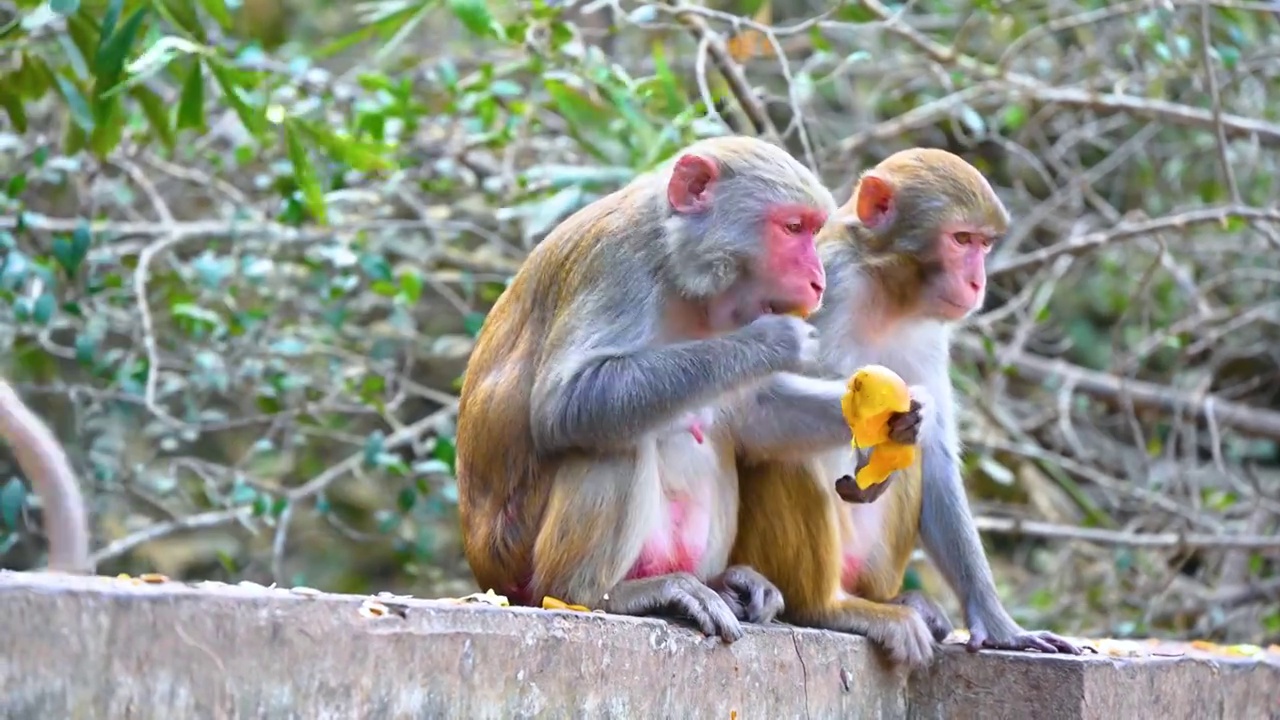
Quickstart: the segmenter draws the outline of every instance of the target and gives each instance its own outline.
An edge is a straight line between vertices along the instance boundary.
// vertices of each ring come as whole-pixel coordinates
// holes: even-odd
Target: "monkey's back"
[[[647,180],[642,178],[582,208],[560,223],[531,251],[510,284],[495,303],[478,335],[463,378],[457,421],[457,479],[464,552],[482,590],[491,587],[521,604],[531,601],[523,596],[532,574],[532,554],[550,492],[554,466],[548,459],[538,457],[532,431],[532,392],[539,375],[565,342],[566,320],[583,297],[590,295],[603,277],[602,264],[638,248],[627,248],[634,234],[626,231],[638,221],[634,208],[642,205]]]

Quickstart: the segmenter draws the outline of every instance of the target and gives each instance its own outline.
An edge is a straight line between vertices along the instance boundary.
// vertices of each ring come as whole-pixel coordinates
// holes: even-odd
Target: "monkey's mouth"
[[[761,309],[762,314],[785,315],[792,315],[806,320],[811,313],[811,309],[798,305],[788,303],[781,301],[771,301],[765,303]]]

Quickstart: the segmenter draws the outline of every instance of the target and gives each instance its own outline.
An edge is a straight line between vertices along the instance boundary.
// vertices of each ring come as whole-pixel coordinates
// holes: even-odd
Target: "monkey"
[[[10,384],[0,378],[0,434],[11,447],[18,464],[42,502],[46,532],[48,540],[48,566],[50,570],[69,573],[92,573],[94,569],[90,556],[89,530],[85,503],[73,470],[64,450],[47,425],[28,408]]]
[[[823,306],[810,318],[821,340],[816,378],[846,378],[863,365],[877,363],[889,367],[910,383],[910,410],[890,417],[891,440],[920,445],[917,463],[880,484],[859,491],[851,476],[867,461],[864,453],[834,446],[806,461],[740,462],[740,527],[729,562],[754,568],[781,589],[785,605],[780,618],[793,623],[865,635],[885,649],[892,662],[915,668],[927,665],[952,626],[942,609],[918,592],[899,594],[908,561],[919,539],[961,602],[970,634],[968,650],[1002,649],[1079,654],[1080,648],[1053,633],[1024,631],[1003,608],[969,507],[959,469],[960,446],[948,369],[952,328],[982,306],[986,295],[986,255],[1006,232],[1011,218],[985,177],[968,162],[945,150],[916,148],[897,152],[860,176],[850,200],[836,212],[815,240],[830,282]]]
[[[839,427],[839,396],[812,391],[812,382],[792,371],[813,359],[818,339],[803,317],[820,307],[827,278],[812,241],[837,204],[815,175],[778,146],[748,136],[726,136],[694,142],[661,166],[571,214],[535,246],[484,321],[464,374],[457,419],[456,472],[464,553],[479,585],[503,593],[516,605],[537,605],[545,595],[616,614],[688,619],[706,634],[731,643],[742,635],[741,622],[770,622],[782,608],[778,590],[749,567],[726,565],[737,524],[737,455],[796,459],[849,438]],[[809,414],[823,418],[827,434],[807,435]]]

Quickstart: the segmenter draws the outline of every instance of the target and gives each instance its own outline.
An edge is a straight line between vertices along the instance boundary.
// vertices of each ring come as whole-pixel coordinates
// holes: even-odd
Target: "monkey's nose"
[[[976,281],[970,281],[969,284],[971,290],[976,294],[982,291],[983,287],[983,283]]]
[[[810,283],[810,288],[814,291],[817,296],[821,297],[824,292],[825,288],[823,282],[814,281]]]

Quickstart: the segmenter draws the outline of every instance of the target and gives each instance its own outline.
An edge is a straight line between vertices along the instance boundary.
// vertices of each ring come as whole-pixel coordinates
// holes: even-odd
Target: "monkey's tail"
[[[8,382],[0,379],[0,435],[11,445],[18,464],[41,499],[44,510],[44,522],[49,544],[49,569],[77,573],[93,571],[89,555],[90,543],[88,522],[83,498],[73,470],[63,449],[46,425],[24,403]]]

